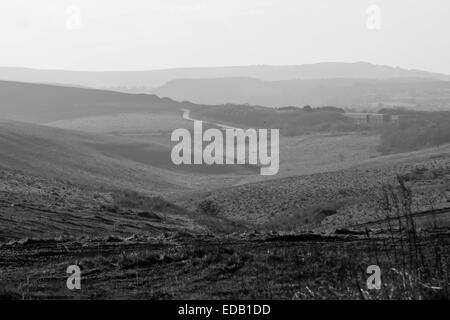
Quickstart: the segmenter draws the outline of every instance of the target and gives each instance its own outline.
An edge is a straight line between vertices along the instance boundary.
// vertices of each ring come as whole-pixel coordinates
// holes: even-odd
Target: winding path
[[[191,110],[187,109],[182,109],[183,113],[182,118],[189,121],[201,121],[208,124],[214,125],[222,129],[242,129],[240,128],[234,127],[218,123],[195,119],[191,118],[190,115]]]

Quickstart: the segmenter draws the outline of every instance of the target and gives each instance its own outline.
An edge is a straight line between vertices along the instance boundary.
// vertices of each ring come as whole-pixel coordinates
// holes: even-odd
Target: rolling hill
[[[137,191],[147,194],[166,194],[172,192],[179,192],[200,186],[207,187],[211,184],[217,183],[211,175],[217,175],[218,182],[227,183],[219,177],[225,174],[236,174],[235,179],[242,175],[255,173],[251,169],[240,166],[175,166],[170,159],[171,149],[170,145],[159,144],[148,141],[141,141],[117,136],[81,132],[7,120],[0,120],[0,167],[23,171],[37,176],[59,178],[81,185],[106,189],[122,189]]]
[[[0,80],[44,83],[88,86],[97,88],[124,87],[128,90],[143,92],[147,89],[161,86],[167,82],[178,79],[197,79],[249,77],[267,81],[302,79],[349,78],[358,78],[381,79],[410,77],[429,78],[444,80],[450,80],[450,76],[442,74],[416,70],[411,70],[371,64],[366,62],[349,63],[333,62],[285,66],[258,65],[250,66],[215,67],[169,69],[161,70],[139,71],[105,72],[90,72],[55,70],[43,70],[23,68],[0,68]]]
[[[80,184],[101,186],[119,189],[123,188],[146,191],[148,193],[158,193],[179,188],[174,181],[170,182],[170,175],[162,172],[167,164],[163,156],[170,156],[170,149],[149,143],[141,146],[141,158],[146,158],[147,164],[136,160],[137,156],[132,154],[130,149],[134,147],[139,150],[135,143],[126,139],[104,135],[84,133],[13,121],[0,120],[0,166],[6,168],[25,171],[39,176],[56,177]]]
[[[128,94],[110,91],[71,87],[3,81],[0,81],[0,117],[4,119],[38,123],[45,123],[54,121],[120,113],[130,113],[157,112],[179,110],[185,108],[195,108],[194,105],[187,103],[179,103],[169,99],[162,99],[154,95],[134,94]]]
[[[208,104],[247,104],[277,107],[290,106],[297,106],[301,107],[307,105],[364,108],[383,106],[404,106],[429,109],[450,109],[450,82],[433,79],[417,78],[366,79],[346,78],[303,80],[290,80],[266,81],[253,78],[217,78],[215,79],[182,79],[171,81],[163,86],[154,89],[150,92],[163,97],[170,97],[177,100],[187,100],[195,103]]]
[[[449,208],[450,186],[449,180],[450,174],[450,144],[438,148],[430,148],[417,151],[362,160],[348,168],[301,175],[256,182],[221,189],[206,193],[196,192],[190,195],[184,195],[175,201],[183,207],[194,208],[203,203],[209,203],[215,210],[215,215],[250,226],[258,225],[260,228],[290,230],[301,229],[308,225],[327,230],[335,230],[341,227],[346,227],[350,224],[376,220],[385,217],[380,205],[383,198],[382,186],[396,186],[397,175],[403,176],[410,183],[413,196],[414,210],[419,211],[442,207]]]

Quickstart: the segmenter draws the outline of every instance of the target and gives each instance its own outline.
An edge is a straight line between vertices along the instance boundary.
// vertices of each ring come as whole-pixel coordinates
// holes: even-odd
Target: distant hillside
[[[146,112],[151,111],[161,111],[174,109],[178,110],[184,108],[193,108],[193,105],[186,103],[182,104],[169,99],[162,99],[153,95],[143,95],[121,93],[110,91],[48,85],[13,82],[0,81],[0,117],[4,119],[10,119],[20,121],[43,123],[65,119],[113,114],[114,113]]]
[[[304,79],[345,78],[358,78],[381,79],[411,77],[430,78],[444,80],[450,80],[450,76],[442,74],[416,70],[409,70],[387,66],[376,65],[364,62],[350,63],[326,62],[322,63],[288,66],[270,66],[266,65],[221,67],[188,68],[142,71],[106,72],[85,72],[29,69],[25,68],[0,68],[0,80],[29,82],[88,86],[97,88],[124,87],[128,90],[133,90],[143,92],[147,89],[160,86],[170,81],[178,79],[201,79],[239,77],[247,77],[268,81]]]
[[[172,81],[161,87],[154,89],[152,93],[166,97],[170,97],[177,100],[187,100],[195,103],[210,104],[223,104],[227,103],[259,105],[276,107],[291,106],[303,106],[307,105],[322,106],[329,105],[341,107],[360,107],[399,106],[416,107],[428,109],[450,109],[450,81],[420,78],[395,78],[379,80],[375,79],[355,79],[345,78],[305,80],[264,81],[252,78],[218,78],[216,79],[184,79]]]

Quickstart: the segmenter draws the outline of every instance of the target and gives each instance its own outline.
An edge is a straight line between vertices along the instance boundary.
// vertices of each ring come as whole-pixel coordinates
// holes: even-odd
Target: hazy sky
[[[363,61],[446,73],[450,74],[450,0],[342,0],[154,0],[0,0],[0,65],[60,69],[89,70],[132,70],[179,67],[272,64],[278,65],[311,63],[327,61]],[[378,7],[381,19],[377,19]]]

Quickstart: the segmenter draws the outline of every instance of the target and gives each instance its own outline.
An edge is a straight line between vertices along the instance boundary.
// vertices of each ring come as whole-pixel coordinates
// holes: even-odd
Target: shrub
[[[219,209],[217,205],[214,201],[209,199],[206,199],[204,200],[198,204],[198,209],[199,209],[201,213],[209,215],[216,215],[219,213]]]

